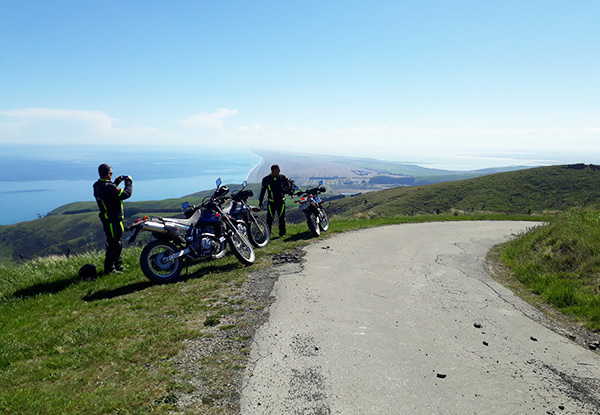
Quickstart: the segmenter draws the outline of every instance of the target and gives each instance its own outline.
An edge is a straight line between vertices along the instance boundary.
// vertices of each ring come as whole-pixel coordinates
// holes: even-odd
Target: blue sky
[[[240,148],[267,148],[451,165],[469,168],[515,164],[577,162],[600,163],[600,0],[440,1],[226,1],[17,1],[0,0],[0,143],[144,144],[213,146],[222,145]]]

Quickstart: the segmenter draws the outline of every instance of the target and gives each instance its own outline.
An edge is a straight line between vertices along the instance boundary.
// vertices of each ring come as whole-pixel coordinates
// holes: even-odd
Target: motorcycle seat
[[[194,212],[194,213],[191,217],[187,219],[167,218],[163,218],[164,223],[165,222],[176,222],[176,223],[190,227],[193,227],[197,223],[199,218],[201,214],[201,210],[199,209]]]

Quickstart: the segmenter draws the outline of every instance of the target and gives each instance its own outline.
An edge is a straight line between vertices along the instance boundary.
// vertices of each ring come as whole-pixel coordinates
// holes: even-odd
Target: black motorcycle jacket
[[[279,202],[285,200],[285,194],[290,194],[290,181],[285,175],[279,174],[278,176],[274,176],[270,174],[270,175],[264,177],[262,181],[262,185],[259,198],[259,201],[263,202],[265,193],[267,193],[269,202]]]
[[[100,179],[93,184],[94,196],[100,210],[99,216],[101,220],[118,221],[123,220],[123,205],[122,201],[129,198],[132,194],[132,179],[128,177],[124,179],[125,185],[124,189],[120,189],[116,184],[108,180]]]

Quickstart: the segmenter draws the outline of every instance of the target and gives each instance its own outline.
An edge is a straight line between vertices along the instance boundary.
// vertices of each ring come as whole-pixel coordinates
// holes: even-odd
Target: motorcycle
[[[326,188],[322,186],[323,181],[321,180],[316,188],[308,188],[304,191],[298,190],[294,195],[302,198],[293,202],[300,204],[299,209],[305,214],[307,221],[307,225],[313,236],[318,237],[322,231],[324,232],[328,230],[329,226],[329,221],[327,213],[324,208],[322,199],[319,196],[319,194],[326,192]]]
[[[247,200],[254,195],[252,189],[245,189],[248,181],[244,181],[240,190],[233,191],[230,197],[232,200],[231,204],[224,209],[225,213],[229,214],[233,219],[244,222],[246,226],[248,239],[253,246],[259,248],[266,246],[270,240],[270,234],[265,218],[257,217],[252,212],[259,212],[262,210],[258,207],[248,205]]]
[[[245,223],[231,218],[223,210],[222,205],[229,190],[226,186],[221,186],[222,182],[220,178],[216,181],[217,187],[213,194],[205,198],[200,206],[194,206],[186,202],[181,206],[184,210],[185,219],[158,217],[144,217],[133,224],[127,229],[135,233],[128,239],[130,243],[134,241],[140,231],[150,231],[156,239],[144,246],[140,258],[140,266],[145,276],[154,283],[168,283],[177,281],[180,275],[185,261],[203,260],[210,260],[224,257],[226,253],[226,242],[239,261],[248,266],[255,262],[255,254],[251,244],[246,237],[247,229]]]

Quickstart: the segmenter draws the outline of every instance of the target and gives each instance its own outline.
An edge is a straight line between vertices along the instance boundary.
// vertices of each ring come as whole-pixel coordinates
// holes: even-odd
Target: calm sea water
[[[182,149],[146,148],[115,148],[48,146],[10,146],[3,149],[0,155],[0,226],[35,219],[64,204],[80,201],[93,201],[92,185],[98,179],[97,166],[105,162],[112,165],[115,178],[121,174],[133,176],[133,195],[129,201],[160,200],[170,198],[176,198],[200,191],[214,188],[216,179],[220,177],[224,183],[242,183],[252,169],[260,163],[260,158],[249,151],[242,150],[226,151],[215,149],[190,148]]]

